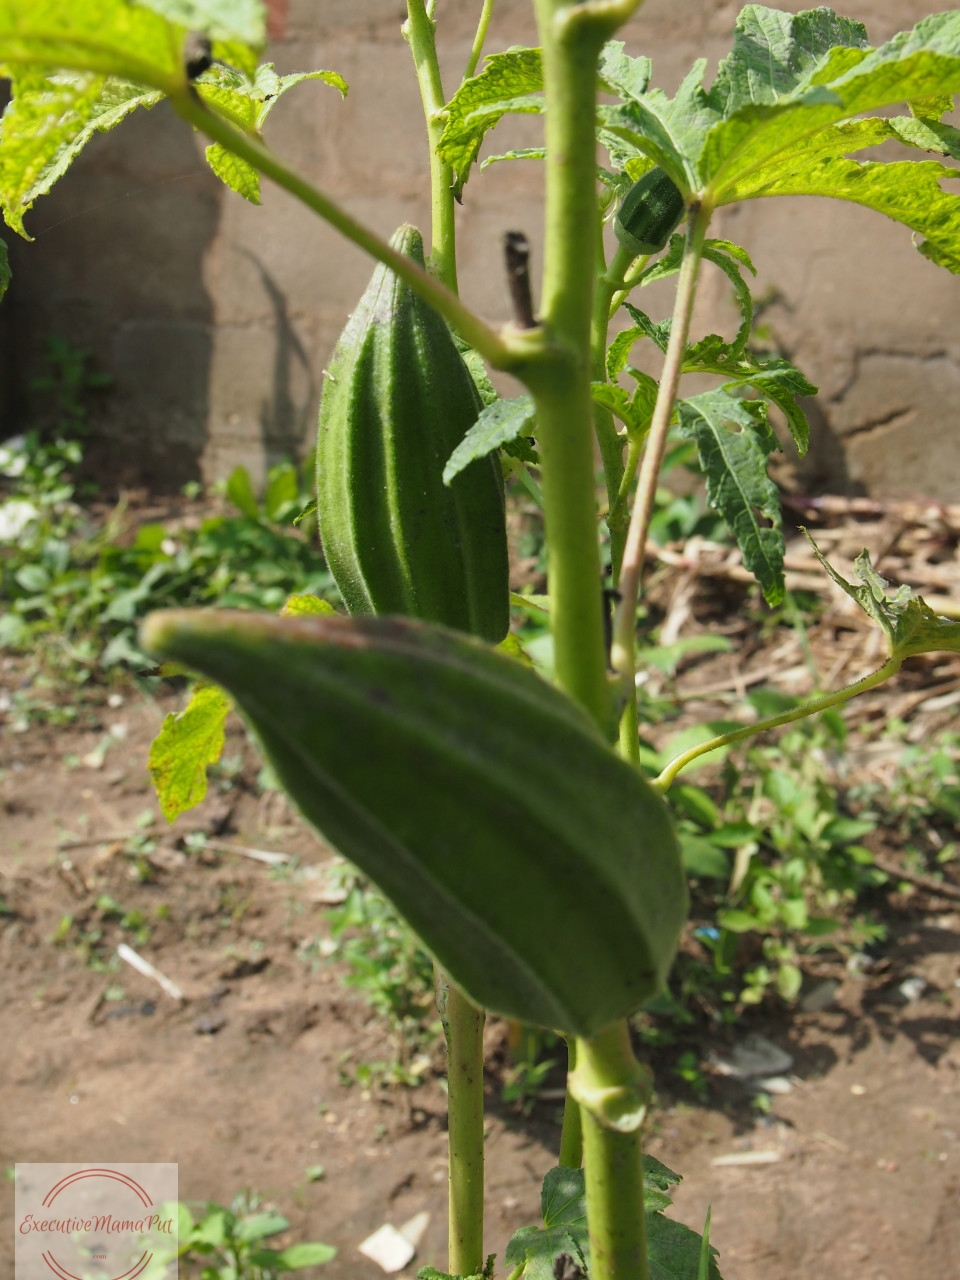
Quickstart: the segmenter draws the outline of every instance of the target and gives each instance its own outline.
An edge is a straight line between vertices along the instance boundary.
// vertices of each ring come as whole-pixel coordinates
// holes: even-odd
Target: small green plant
[[[911,656],[960,648],[960,625],[879,578],[864,551],[851,583],[820,562],[884,634],[888,655],[875,673],[805,703],[771,708],[749,724],[707,725],[646,778],[639,733],[638,636],[646,547],[672,430],[695,446],[710,506],[728,525],[769,606],[785,601],[783,517],[766,465],[777,443],[767,412],[774,405],[802,453],[809,433],[801,402],[817,390],[786,358],[751,348],[753,262],[744,247],[708,235],[715,210],[773,194],[829,196],[861,203],[909,227],[928,261],[960,273],[960,198],[950,186],[956,171],[939,161],[850,159],[887,142],[945,157],[960,155],[956,131],[942,120],[960,89],[960,12],[936,14],[874,49],[863,26],[823,8],[792,14],[748,4],[709,88],[697,61],[672,98],[652,85],[653,64],[614,38],[640,0],[533,0],[539,44],[482,57],[494,3],[483,0],[468,65],[452,94],[444,91],[435,38],[442,5],[408,0],[405,28],[423,100],[430,166],[431,234],[424,265],[362,224],[264,143],[263,123],[278,97],[306,78],[347,91],[334,71],[282,76],[256,60],[265,40],[264,8],[252,0],[192,0],[187,31],[182,0],[0,1],[0,63],[14,82],[0,137],[0,203],[13,230],[96,129],[164,99],[209,141],[208,163],[233,190],[256,202],[265,175],[377,260],[377,279],[426,303],[447,325],[476,386],[476,419],[450,453],[410,446],[424,466],[422,522],[431,527],[440,489],[495,458],[543,509],[547,597],[520,603],[547,616],[551,644],[533,671],[515,637],[503,649],[433,623],[451,615],[422,604],[452,554],[445,540],[427,556],[414,502],[366,436],[337,462],[350,484],[320,516],[326,540],[353,548],[333,570],[351,617],[304,593],[275,613],[173,610],[149,618],[141,633],[144,649],[206,675],[188,708],[165,726],[150,761],[169,816],[197,801],[232,698],[252,726],[280,782],[328,839],[384,889],[435,959],[448,1062],[450,1277],[483,1274],[483,1008],[564,1034],[570,1063],[558,1168],[544,1179],[542,1227],[524,1228],[504,1252],[513,1280],[580,1270],[595,1280],[718,1280],[708,1240],[661,1214],[677,1176],[643,1157],[640,1138],[652,1082],[635,1055],[629,1020],[663,989],[688,912],[688,866],[664,796],[700,757],[834,709],[893,676]],[[786,929],[806,928],[853,874],[855,836],[828,807],[817,779],[765,760],[755,802],[736,822],[694,819],[701,858],[732,863],[714,959],[722,965],[736,928],[764,931],[764,963],[751,971],[742,998],[774,981],[790,999],[800,972]],[[497,332],[459,298],[455,212],[489,131],[514,111],[543,114],[544,145],[487,159],[543,162],[545,202],[541,298],[534,300],[526,236],[508,231],[504,254],[515,319]],[[734,335],[690,335],[698,278],[709,269],[729,280],[742,319]],[[391,558],[419,583],[395,605],[406,617],[361,616],[381,604],[349,578],[371,564],[377,580]],[[356,402],[383,408],[383,378],[403,388],[401,364],[359,359],[348,379]],[[433,423],[451,386],[452,359],[435,381],[417,348],[408,352]],[[676,278],[673,316],[656,320],[636,305],[645,284]],[[495,640],[471,605],[478,579],[467,572],[453,615]],[[495,530],[472,513],[462,535],[469,545],[492,545]],[[498,399],[486,367],[513,375],[525,393]],[[663,358],[659,381],[631,363],[637,345]],[[148,574],[124,604],[130,620],[155,584]],[[406,401],[389,409],[389,429],[414,423]],[[320,448],[319,501],[335,479]],[[711,389],[681,395],[688,374],[709,379]],[[603,461],[604,502],[597,503],[595,446]],[[321,422],[339,394],[328,382]],[[506,582],[495,615],[507,618]]]
[[[289,1230],[290,1222],[274,1209],[264,1206],[259,1196],[241,1191],[228,1208],[210,1201],[198,1211],[182,1202],[177,1205],[179,1274],[203,1280],[278,1280],[287,1273],[324,1264],[336,1256],[336,1248],[318,1242],[293,1244],[281,1249],[271,1248],[265,1242]],[[170,1258],[157,1254],[145,1273],[145,1279],[167,1277]]]

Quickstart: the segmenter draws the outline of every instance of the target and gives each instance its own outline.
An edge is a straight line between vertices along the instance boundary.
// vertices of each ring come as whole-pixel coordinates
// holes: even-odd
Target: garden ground
[[[239,725],[232,725],[219,778],[201,807],[163,828],[144,764],[149,742],[178,694],[147,696],[126,683],[85,696],[68,725],[15,711],[25,666],[7,658],[0,673],[8,713],[0,741],[0,1043],[0,1147],[4,1161],[177,1161],[182,1199],[228,1202],[241,1187],[257,1191],[291,1219],[291,1239],[327,1241],[340,1249],[328,1280],[371,1280],[381,1273],[356,1246],[385,1221],[399,1227],[424,1210],[430,1215],[415,1265],[444,1265],[446,1146],[441,1078],[424,1063],[424,1083],[412,1090],[347,1083],[356,1066],[397,1053],[359,995],[342,987],[340,970],[325,957],[329,906],[339,895],[332,853],[301,824],[280,795],[257,786],[258,765]],[[724,1280],[915,1280],[957,1280],[960,1256],[960,881],[952,862],[941,887],[921,882],[885,897],[886,942],[866,969],[826,951],[807,960],[800,1005],[760,1004],[719,1036],[696,1042],[702,1105],[671,1070],[671,1051],[657,1050],[658,1094],[646,1148],[684,1176],[675,1213],[699,1229],[709,1204]],[[501,1251],[514,1228],[538,1219],[539,1182],[558,1151],[558,1101],[548,1088],[528,1118],[501,1101],[505,1027],[488,1024],[488,1249]],[[932,732],[954,717],[960,668],[950,658],[861,705],[861,726],[908,714]],[[716,1063],[752,1030],[790,1052],[789,1092],[772,1094],[769,1115]],[[692,663],[687,695],[748,686],[765,666],[788,675],[801,656],[784,652],[782,633],[730,654]],[[671,577],[663,611],[676,629],[706,568],[690,550]],[[858,675],[870,642],[853,626],[830,633],[831,666],[848,656],[841,683]],[[115,958],[123,940],[183,989],[181,1002]],[[0,1275],[12,1274],[12,1180],[2,1180]],[[866,733],[850,745],[849,760],[882,770],[883,745]],[[249,856],[249,850],[282,850],[291,860],[274,868]],[[877,859],[896,857],[880,841]]]

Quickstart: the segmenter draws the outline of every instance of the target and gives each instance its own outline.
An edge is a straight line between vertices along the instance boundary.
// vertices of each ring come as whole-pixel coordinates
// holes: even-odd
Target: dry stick
[[[709,206],[697,202],[689,208],[687,242],[679,276],[674,316],[656,403],[640,469],[639,481],[625,547],[619,585],[622,600],[616,614],[611,659],[613,668],[622,678],[628,698],[635,698],[635,652],[636,612],[639,598],[645,546],[653,511],[656,492],[685,353],[703,245],[712,210]]]

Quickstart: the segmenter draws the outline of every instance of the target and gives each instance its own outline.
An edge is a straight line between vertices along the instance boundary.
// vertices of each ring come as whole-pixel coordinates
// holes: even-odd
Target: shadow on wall
[[[290,320],[286,296],[259,260],[248,251],[244,251],[256,268],[268,297],[274,316],[275,338],[271,398],[261,403],[260,422],[265,464],[267,468],[284,461],[301,457],[309,432],[313,427],[319,395],[310,360]],[[295,365],[300,367],[305,386],[299,405],[293,393],[293,373]]]
[[[206,443],[214,310],[203,280],[203,260],[219,224],[221,186],[204,164],[190,132],[163,104],[128,120],[117,132],[93,139],[73,168],[25,218],[32,245],[7,232],[14,281],[2,306],[0,438],[35,426],[42,406],[30,383],[43,372],[45,343],[52,335],[91,352],[93,367],[111,376],[114,389],[99,400],[91,416],[91,437],[87,453],[93,476],[104,487],[144,484],[157,491],[172,490],[199,476],[199,460]]]

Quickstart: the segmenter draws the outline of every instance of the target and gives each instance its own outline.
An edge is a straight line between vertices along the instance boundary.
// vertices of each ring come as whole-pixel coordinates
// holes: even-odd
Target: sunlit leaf
[[[508,113],[539,113],[543,108],[541,93],[543,86],[540,50],[532,48],[517,48],[489,56],[481,73],[463,82],[445,107],[446,122],[437,150],[441,158],[453,167],[455,173],[454,194],[459,199],[486,133]]]
[[[294,594],[289,596],[280,612],[284,616],[325,616],[336,615],[336,610],[329,602],[311,594]]]
[[[207,791],[207,768],[219,760],[224,747],[224,724],[234,703],[229,695],[216,686],[202,683],[196,686],[186,707],[181,712],[168,714],[149,751],[148,766],[164,817],[170,822],[203,800]]]
[[[347,83],[337,72],[325,70],[279,76],[271,62],[258,66],[252,80],[229,67],[215,64],[195,83],[196,90],[204,100],[218,108],[243,128],[260,132],[272,108],[287,91],[306,80],[319,80],[335,88],[345,97],[348,91]],[[205,156],[212,170],[228,187],[252,203],[260,204],[260,174],[250,163],[233,154],[219,143],[206,147]]]
[[[191,31],[199,30],[216,39],[235,40],[254,47],[262,47],[266,38],[266,6],[262,0],[136,0],[170,21]]]

